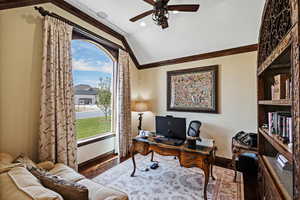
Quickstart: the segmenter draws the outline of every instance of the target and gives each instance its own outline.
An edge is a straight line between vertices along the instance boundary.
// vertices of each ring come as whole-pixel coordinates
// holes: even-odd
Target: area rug
[[[133,167],[132,160],[130,159],[101,174],[93,179],[94,181],[107,186],[121,190],[127,193],[130,200],[199,200],[203,199],[204,174],[202,170],[198,168],[184,168],[179,165],[179,161],[174,159],[174,157],[166,157],[155,154],[154,159],[159,162],[159,167],[155,170],[144,171],[144,169],[148,168],[151,164],[149,156],[136,155],[137,170],[134,177],[130,177]],[[214,200],[243,200],[243,189],[242,174],[238,173],[237,182],[233,182],[234,172],[235,171],[215,166],[214,167],[213,171],[216,179],[215,181],[210,178],[207,194],[209,199]]]

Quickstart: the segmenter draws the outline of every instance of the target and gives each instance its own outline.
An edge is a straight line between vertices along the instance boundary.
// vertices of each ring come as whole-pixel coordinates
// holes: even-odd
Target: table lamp
[[[139,120],[138,131],[142,130],[142,124],[143,112],[150,111],[149,109],[149,105],[148,101],[141,100],[139,101],[135,101],[133,105],[133,110],[134,112],[138,112],[139,118],[138,118]]]

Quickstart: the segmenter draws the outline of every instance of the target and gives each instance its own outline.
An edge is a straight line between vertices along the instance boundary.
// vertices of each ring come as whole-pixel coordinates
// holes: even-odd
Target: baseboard
[[[94,158],[79,164],[78,167],[80,169],[93,165],[97,164],[95,163],[100,163],[108,159],[109,157],[116,156],[119,154],[115,153],[115,150],[111,150],[113,151],[110,151],[106,153],[100,155]]]
[[[232,164],[232,160],[227,158],[223,157],[216,156],[215,161],[215,165],[218,166],[229,169],[233,169]]]

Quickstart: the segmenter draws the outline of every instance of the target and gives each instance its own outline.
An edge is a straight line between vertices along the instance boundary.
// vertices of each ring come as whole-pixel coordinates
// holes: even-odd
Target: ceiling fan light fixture
[[[161,25],[166,22],[169,18],[169,14],[168,9],[164,8],[160,8],[162,9],[158,9],[154,10],[153,15],[152,13],[152,18],[155,23],[155,24],[160,25]]]

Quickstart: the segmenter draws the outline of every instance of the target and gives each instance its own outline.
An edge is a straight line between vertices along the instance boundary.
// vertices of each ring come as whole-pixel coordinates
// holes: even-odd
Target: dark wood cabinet
[[[300,87],[299,52],[299,0],[266,0],[262,19],[259,39],[257,79],[258,93],[258,101],[257,105],[258,109],[258,143],[259,159],[258,188],[260,199],[265,200],[300,199],[300,176],[299,172],[300,162],[300,122],[299,118],[300,112],[300,107],[299,103],[300,95],[299,91]],[[270,133],[268,129],[269,117],[269,113],[278,112],[291,112],[292,124],[292,145],[287,145],[282,139],[281,134],[277,131]],[[273,100],[271,87],[274,82],[274,77],[280,74],[287,75],[291,81],[291,95],[283,99],[279,99]],[[276,157],[279,153],[287,159],[293,170],[284,170],[276,163]]]

